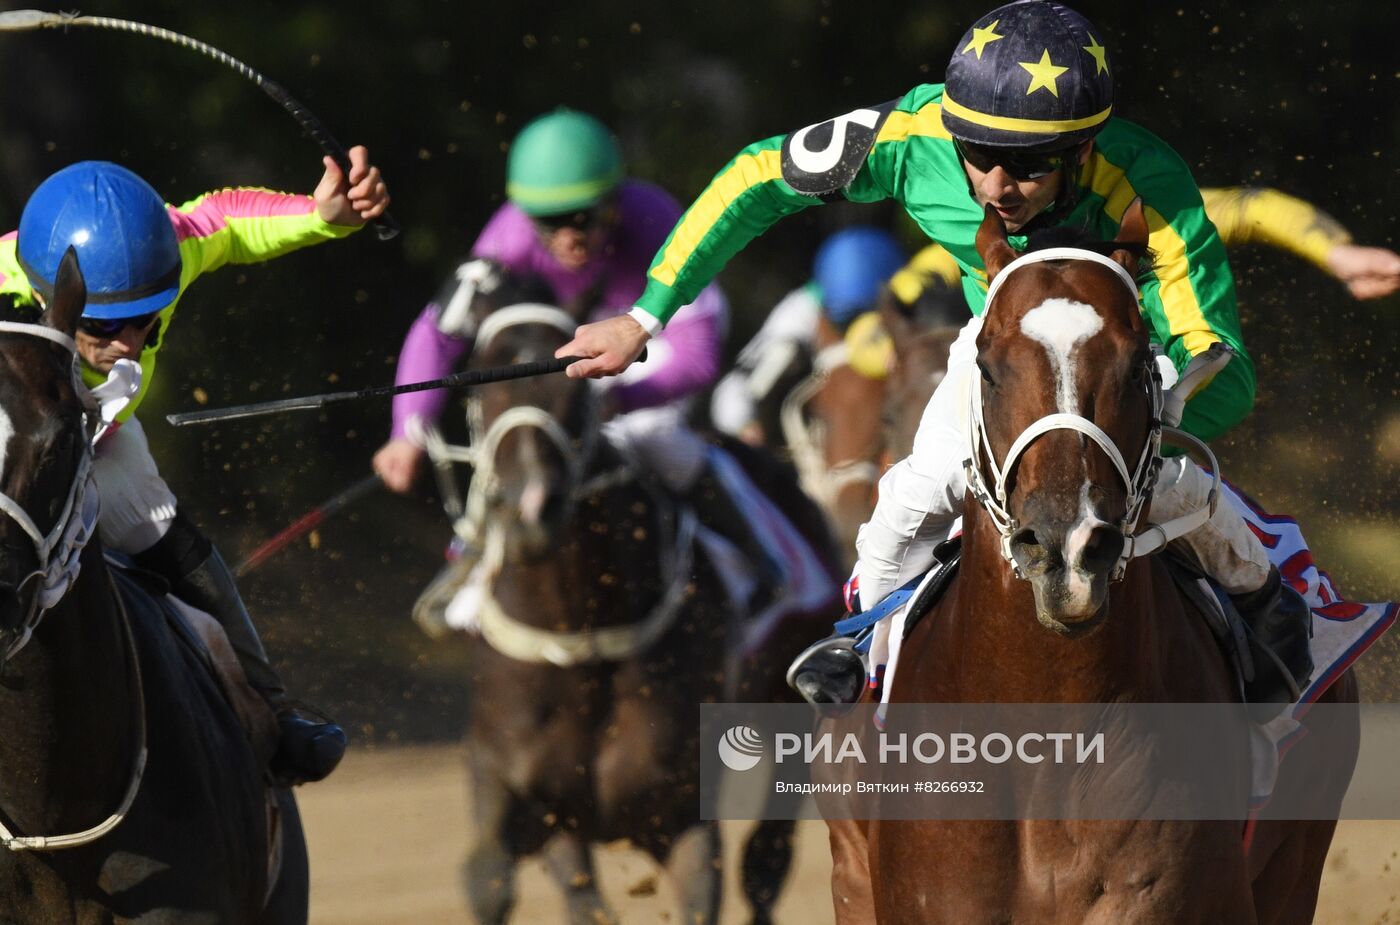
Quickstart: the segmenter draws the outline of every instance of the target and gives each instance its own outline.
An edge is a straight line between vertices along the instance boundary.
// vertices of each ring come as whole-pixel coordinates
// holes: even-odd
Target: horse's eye
[[[991,375],[988,368],[983,361],[979,359],[977,365],[984,381],[991,385],[995,385],[995,381]]]

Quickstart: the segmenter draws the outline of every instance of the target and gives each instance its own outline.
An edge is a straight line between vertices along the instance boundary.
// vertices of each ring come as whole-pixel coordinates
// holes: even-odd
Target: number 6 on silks
[[[874,144],[883,123],[899,101],[892,100],[873,108],[863,108],[795,131],[784,139],[781,150],[781,170],[783,179],[797,192],[827,201],[838,198],[841,191],[855,178]]]

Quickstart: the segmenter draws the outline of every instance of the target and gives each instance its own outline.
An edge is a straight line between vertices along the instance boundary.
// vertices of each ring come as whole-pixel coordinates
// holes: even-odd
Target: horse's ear
[[[1122,218],[1119,232],[1113,243],[1131,245],[1133,250],[1121,249],[1114,252],[1111,256],[1132,273],[1135,273],[1139,262],[1139,255],[1148,243],[1149,233],[1141,197],[1136,197],[1128,206]]]
[[[66,251],[59,265],[56,275],[53,296],[42,318],[44,324],[70,336],[74,335],[78,321],[85,307],[87,292],[75,249],[71,245]]]
[[[1007,233],[1005,223],[992,205],[988,204],[984,209],[984,219],[980,226],[976,236],[976,247],[985,267],[989,282],[997,276],[1004,267],[1016,258],[1016,253],[1007,240]]]

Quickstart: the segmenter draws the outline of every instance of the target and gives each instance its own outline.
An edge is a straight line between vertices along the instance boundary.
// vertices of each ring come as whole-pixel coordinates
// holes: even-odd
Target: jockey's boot
[[[786,571],[772,556],[755,532],[748,517],[715,473],[712,463],[707,463],[693,486],[684,494],[683,499],[695,512],[700,524],[720,535],[734,545],[749,565],[755,586],[745,606],[750,616],[756,615],[783,595]]]
[[[412,618],[422,631],[432,639],[439,639],[447,635],[452,628],[447,619],[447,609],[481,561],[482,549],[456,538],[449,547],[447,561],[418,597],[412,608]]]
[[[185,602],[214,616],[224,629],[250,685],[262,695],[276,716],[279,734],[276,750],[268,768],[282,786],[318,781],[330,774],[340,762],[347,746],[347,736],[338,723],[306,717],[288,695],[280,677],[271,665],[256,629],[236,587],[233,576],[217,549],[181,514],[177,514],[173,525],[156,545],[134,557],[137,565],[155,571],[170,582],[172,593]]]
[[[832,716],[844,715],[857,703],[866,685],[867,676],[863,660],[852,648],[850,639],[837,637],[821,641],[809,647],[794,660],[787,673],[788,685],[823,715]]]
[[[1255,645],[1251,648],[1255,665],[1254,680],[1245,684],[1245,696],[1248,703],[1262,705],[1275,705],[1274,709],[1252,710],[1257,718],[1271,718],[1286,704],[1295,702],[1311,679],[1314,666],[1311,650],[1312,614],[1304,598],[1290,586],[1283,582],[1277,568],[1271,567],[1268,577],[1262,587],[1255,591],[1231,596],[1236,609],[1249,628]]]

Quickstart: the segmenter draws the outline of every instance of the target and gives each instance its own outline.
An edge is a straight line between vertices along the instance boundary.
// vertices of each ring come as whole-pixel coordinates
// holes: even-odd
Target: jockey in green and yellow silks
[[[1113,63],[1098,29],[1079,13],[1051,0],[1003,5],[980,18],[953,49],[944,84],[921,84],[894,100],[750,145],[721,170],[683,216],[652,263],[647,287],[629,315],[581,328],[557,355],[584,357],[569,368],[570,376],[615,375],[637,358],[647,339],[753,238],[782,217],[828,201],[899,201],[919,227],[957,262],[973,317],[951,350],[947,374],[925,410],[912,454],[891,467],[881,480],[876,510],[858,537],[860,593],[871,604],[930,567],[933,549],[960,513],[967,490],[961,465],[966,441],[955,395],[976,368],[976,338],[988,283],[974,240],[987,210],[995,210],[1019,249],[1034,230],[1065,225],[1111,240],[1134,199],[1143,202],[1155,262],[1140,287],[1143,316],[1177,371],[1218,341],[1233,347],[1236,357],[1188,402],[1181,426],[1205,440],[1218,436],[1243,418],[1253,405],[1256,374],[1241,337],[1233,280],[1223,246],[1188,167],[1172,149],[1148,130],[1114,116]],[[1228,505],[1218,505],[1208,522],[1183,538],[1301,685],[1312,671],[1306,604],[1281,583],[1257,539]],[[1167,519],[1201,507],[1210,482],[1193,464],[1179,458],[1167,461],[1153,497],[1153,515]],[[1287,700],[1296,688],[1276,677],[1248,692],[1255,700]],[[820,701],[834,690],[820,676],[807,688],[795,671],[803,696]]]

